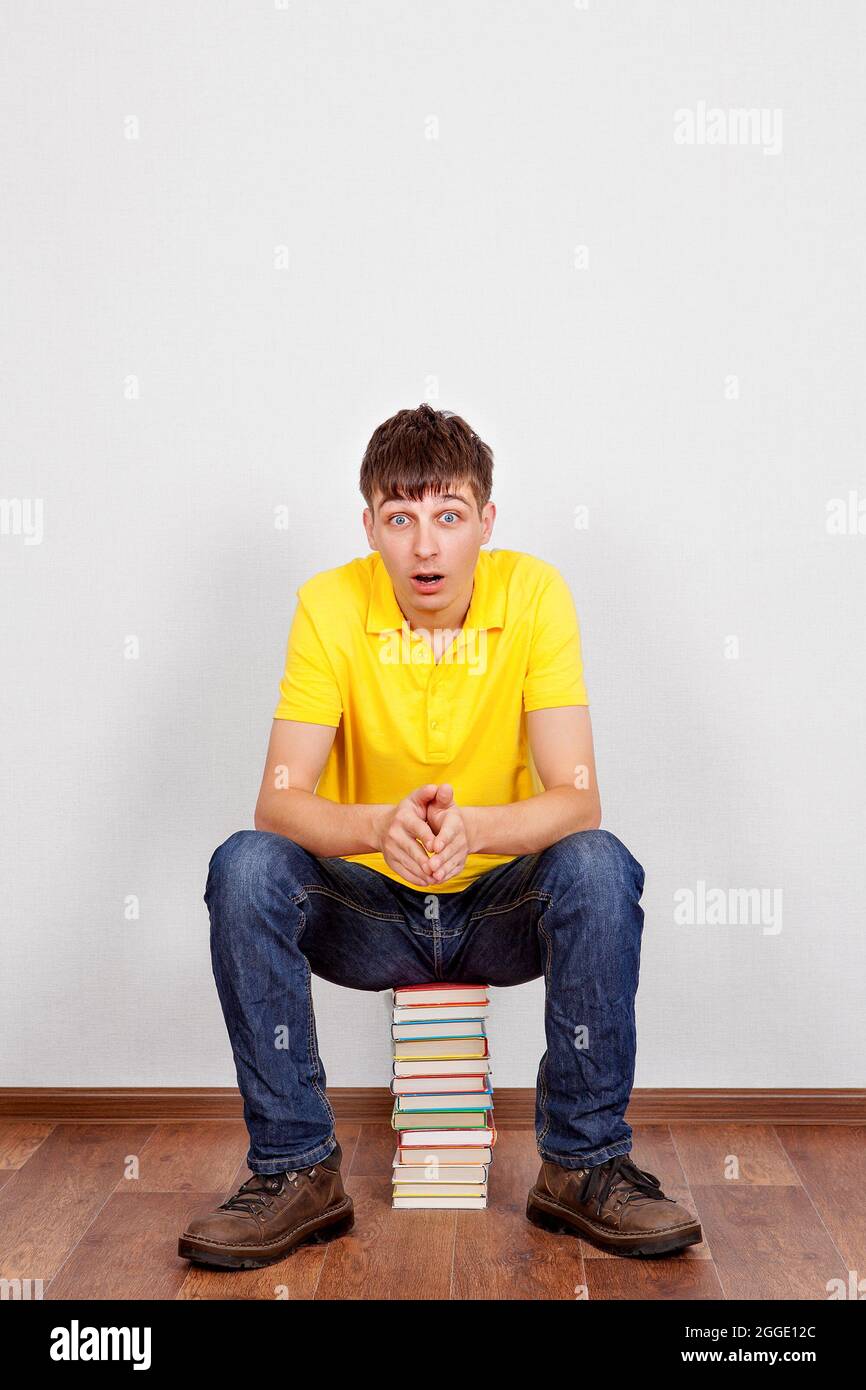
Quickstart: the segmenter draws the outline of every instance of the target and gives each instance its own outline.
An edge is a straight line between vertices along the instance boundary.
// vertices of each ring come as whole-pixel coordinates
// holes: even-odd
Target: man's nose
[[[435,538],[431,530],[427,530],[422,525],[419,530],[416,540],[416,554],[421,558],[428,558],[436,554],[437,550]]]

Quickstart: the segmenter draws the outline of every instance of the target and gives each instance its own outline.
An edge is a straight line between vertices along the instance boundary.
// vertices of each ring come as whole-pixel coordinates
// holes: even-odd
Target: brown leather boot
[[[340,1173],[341,1149],[339,1143],[326,1159],[307,1168],[272,1175],[254,1174],[228,1199],[215,1208],[200,1207],[191,1212],[178,1243],[179,1256],[205,1264],[237,1269],[254,1268],[278,1261],[305,1242],[322,1242],[346,1233],[354,1224],[353,1200],[345,1194]]]
[[[638,1168],[628,1155],[619,1155],[591,1168],[570,1169],[544,1159],[535,1187],[529,1193],[526,1214],[530,1221],[549,1230],[573,1232],[600,1248],[620,1254],[658,1256],[700,1242],[702,1238],[701,1226],[687,1208],[664,1195],[657,1177]]]

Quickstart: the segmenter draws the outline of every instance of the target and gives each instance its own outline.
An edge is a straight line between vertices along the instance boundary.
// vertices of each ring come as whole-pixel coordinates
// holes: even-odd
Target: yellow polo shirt
[[[480,550],[465,623],[436,663],[428,638],[410,628],[398,604],[389,574],[378,551],[314,575],[299,587],[275,717],[334,726],[338,730],[315,792],[338,803],[395,803],[426,782],[451,783],[457,805],[509,804],[544,791],[528,746],[525,713],[538,708],[587,704],[578,620],[568,584],[553,565],[529,554],[507,549]],[[515,855],[471,854],[460,873],[430,889],[438,894],[461,891],[482,873],[513,859]],[[340,856],[365,865],[405,885],[423,891],[392,870],[380,852]]]

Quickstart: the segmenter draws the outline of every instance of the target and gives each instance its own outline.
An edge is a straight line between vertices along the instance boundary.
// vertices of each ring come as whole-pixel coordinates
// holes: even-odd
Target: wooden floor
[[[666,1194],[685,1201],[702,1221],[705,1242],[682,1255],[650,1261],[608,1256],[575,1237],[548,1234],[527,1222],[523,1209],[540,1164],[532,1130],[501,1130],[490,1171],[489,1208],[483,1212],[392,1211],[389,1180],[395,1135],[386,1125],[339,1124],[345,1186],[355,1202],[355,1228],[329,1245],[302,1247],[284,1261],[256,1271],[216,1272],[177,1257],[176,1240],[188,1211],[203,1202],[220,1203],[246,1176],[247,1133],[241,1121],[164,1124],[45,1124],[0,1120],[0,1277],[41,1280],[43,1299],[504,1299],[508,1300],[639,1299],[827,1299],[832,1279],[849,1283],[849,1271],[866,1271],[866,1126],[684,1124],[635,1126],[633,1159],[660,1178]]]

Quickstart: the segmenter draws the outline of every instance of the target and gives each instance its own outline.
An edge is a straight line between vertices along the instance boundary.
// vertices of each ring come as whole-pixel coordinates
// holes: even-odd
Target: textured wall
[[[497,453],[494,544],[544,555],[569,579],[580,617],[605,819],[647,868],[637,1085],[852,1086],[863,1083],[864,876],[864,375],[862,6],[789,3],[415,3],[62,5],[6,9],[2,53],[5,262],[2,514],[2,1085],[232,1085],[235,1073],[211,974],[203,885],[210,851],[252,816],[297,584],[311,573],[366,552],[356,474],[367,437],[382,418],[423,399],[464,412]],[[331,1084],[380,1084],[390,1065],[384,999],[317,983],[319,1039]],[[492,1026],[497,1085],[531,1085],[543,1045],[541,981],[496,995]]]

